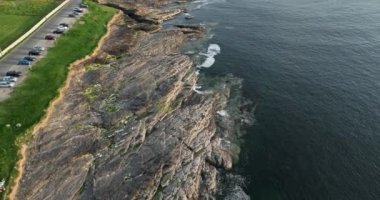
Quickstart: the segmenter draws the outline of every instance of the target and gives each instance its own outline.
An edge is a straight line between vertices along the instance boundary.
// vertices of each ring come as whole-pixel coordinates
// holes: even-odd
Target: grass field
[[[46,56],[33,66],[32,70],[22,84],[15,88],[9,99],[0,103],[0,178],[5,178],[8,182],[18,159],[17,153],[18,149],[16,143],[16,139],[22,136],[34,125],[42,118],[49,103],[58,94],[58,90],[66,80],[69,64],[83,57],[93,51],[102,35],[106,33],[106,24],[116,12],[115,9],[88,2],[90,12],[82,17],[68,32],[57,40],[55,46],[50,48]],[[16,126],[17,122],[21,124],[21,128]]]
[[[3,49],[10,45],[14,41],[18,38],[40,20],[47,14],[62,2],[62,0],[0,0],[0,48]]]

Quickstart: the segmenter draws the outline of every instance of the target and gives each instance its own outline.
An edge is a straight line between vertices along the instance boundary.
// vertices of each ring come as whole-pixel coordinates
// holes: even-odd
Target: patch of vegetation
[[[77,124],[73,126],[72,129],[72,130],[77,131],[79,131],[83,129],[84,128],[86,127],[82,124]]]
[[[100,133],[103,139],[107,139],[107,140],[111,138],[112,137],[114,136],[109,134],[111,133],[106,129],[102,128],[101,129],[101,133]]]
[[[34,25],[46,15],[61,3],[63,2],[59,0],[1,0],[0,3],[0,48],[4,49],[23,34],[29,30]]]
[[[157,102],[155,105],[155,110],[160,113],[168,113],[174,110],[174,108],[171,103],[166,101],[166,99],[162,99],[158,101]]]
[[[153,200],[159,200],[163,199],[163,194],[162,193],[164,189],[161,185],[159,185],[153,197]]]
[[[24,15],[35,16],[42,15],[47,13],[60,3],[62,3],[62,1],[58,0],[4,0],[0,1],[0,13],[10,15]]]
[[[100,84],[96,84],[94,85],[89,87],[84,90],[84,93],[83,93],[86,98],[91,102],[92,102],[97,99],[99,95],[100,95],[102,90],[102,86]]]
[[[107,112],[116,112],[120,110],[120,109],[117,105],[117,96],[115,94],[111,94],[111,95],[107,97],[107,98],[103,100],[102,105],[102,109]]]
[[[83,16],[82,19],[85,23],[81,24],[76,23],[64,36],[58,39],[55,46],[50,48],[46,56],[32,67],[33,68],[26,78],[23,83],[16,87],[12,93],[10,98],[0,103],[0,178],[5,178],[8,185],[12,170],[15,174],[14,166],[19,158],[17,154],[18,150],[16,143],[17,137],[21,136],[44,116],[46,109],[52,99],[58,95],[58,90],[62,85],[66,79],[69,65],[75,61],[91,53],[95,48],[99,40],[107,31],[106,24],[112,17],[116,13],[115,9],[93,3],[92,1],[85,1],[89,6],[89,13]],[[21,126],[16,126],[19,122]]]
[[[119,57],[114,55],[107,54],[105,58],[105,62],[108,63],[115,62],[118,58],[119,60]]]
[[[93,71],[101,68],[104,66],[102,64],[95,63],[85,66],[85,70],[88,71]]]
[[[124,125],[127,125],[129,122],[133,117],[133,113],[131,112],[129,112],[124,118],[120,120],[120,123]]]

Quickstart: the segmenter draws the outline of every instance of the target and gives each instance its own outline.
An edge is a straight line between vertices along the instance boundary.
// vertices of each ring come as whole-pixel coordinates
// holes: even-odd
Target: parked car
[[[12,83],[5,81],[0,81],[0,87],[13,87],[14,85],[14,83]]]
[[[67,28],[67,27],[60,26],[56,28],[53,33],[57,34],[61,34],[65,32]]]
[[[60,29],[58,28],[54,30],[53,33],[56,34],[62,34],[66,31],[64,29]]]
[[[71,13],[67,16],[70,17],[74,18],[78,15],[77,14]]]
[[[23,59],[19,61],[18,64],[19,65],[30,65],[31,63],[32,62],[24,59]]]
[[[0,81],[15,82],[19,79],[17,77],[7,76],[3,76],[5,77],[0,77]]]
[[[68,28],[69,27],[62,26],[58,26],[57,29],[67,30]]]
[[[34,46],[32,50],[33,50],[42,51],[40,52],[45,51],[45,47],[38,46]]]
[[[19,77],[21,76],[22,72],[18,71],[8,71],[6,74],[6,76]]]
[[[76,7],[72,10],[75,12],[82,13],[83,11],[83,9],[78,7]]]
[[[34,50],[30,50],[28,53],[28,55],[32,55],[37,56],[41,55],[43,53],[40,51]]]
[[[60,23],[59,26],[65,27],[69,27],[69,24],[67,23]]]
[[[36,58],[37,57],[30,56],[26,56],[22,59],[29,61],[31,61],[31,62],[35,60]]]
[[[45,40],[55,40],[55,36],[51,35],[46,35],[45,38]]]
[[[88,5],[87,5],[83,3],[82,3],[78,6],[81,8],[88,8]]]

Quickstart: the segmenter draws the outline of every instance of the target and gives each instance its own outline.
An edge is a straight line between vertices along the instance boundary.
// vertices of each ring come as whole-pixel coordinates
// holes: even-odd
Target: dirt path
[[[107,33],[99,40],[98,45],[94,51],[89,55],[81,59],[76,61],[70,65],[68,75],[63,87],[59,90],[59,94],[56,98],[52,100],[48,108],[44,118],[36,125],[34,127],[32,133],[34,136],[37,132],[37,131],[46,126],[53,112],[57,110],[55,108],[62,100],[64,95],[69,88],[71,82],[74,75],[78,73],[81,68],[82,64],[91,59],[97,56],[101,51],[102,47],[104,43],[111,33],[111,26],[124,14],[120,11],[115,15],[113,17],[108,23],[107,28]],[[27,155],[27,151],[28,147],[26,144],[22,144],[21,149],[20,147],[19,155],[21,155],[21,160],[18,161],[17,166],[18,175],[12,181],[14,185],[11,189],[11,192],[8,197],[11,200],[16,200],[17,192],[19,188],[19,184],[23,174],[25,166]]]
[[[16,191],[17,193],[18,184],[24,172],[26,159],[26,154],[27,146],[26,144],[22,144],[20,149],[19,152],[20,156],[21,154],[21,158],[17,163],[18,176],[16,177],[14,182],[17,184],[12,188],[10,195],[9,193],[9,198],[11,199],[15,199]]]

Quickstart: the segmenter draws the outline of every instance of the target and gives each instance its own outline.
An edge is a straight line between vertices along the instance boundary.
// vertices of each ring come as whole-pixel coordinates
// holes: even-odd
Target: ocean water
[[[213,76],[231,73],[243,79],[244,96],[257,104],[256,113],[257,124],[247,131],[239,165],[235,170],[246,178],[245,190],[254,200],[309,199],[333,200],[348,199],[361,200],[380,199],[380,1],[376,0],[204,0],[191,3],[191,14],[195,17],[191,23],[204,22],[210,27],[212,38],[207,42],[221,46],[221,53],[213,57],[215,62],[207,68],[202,68],[200,72]]]

